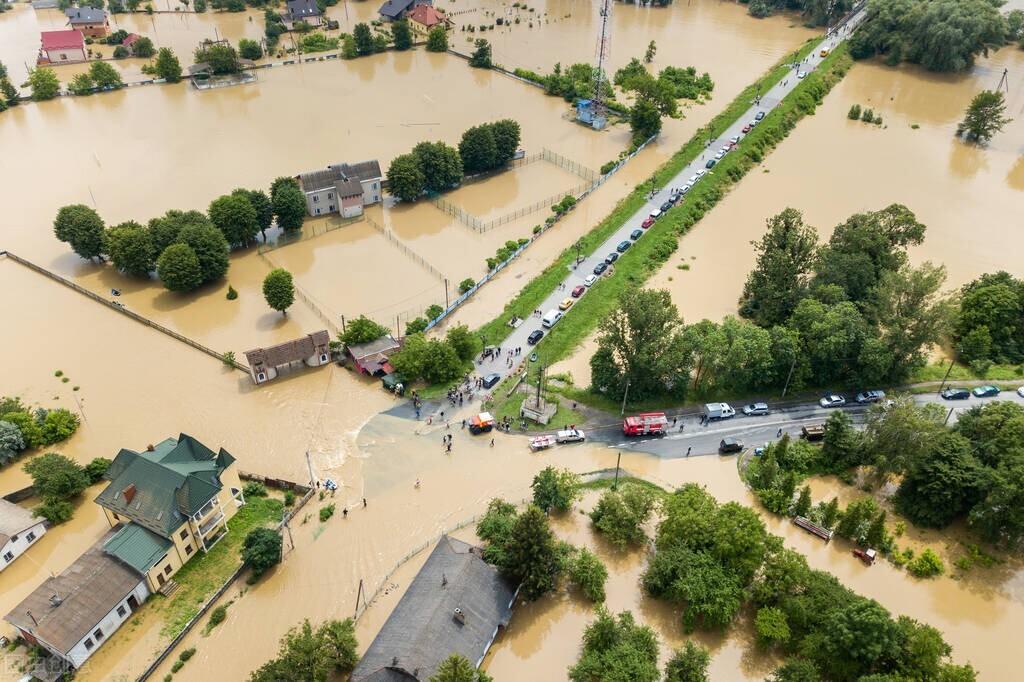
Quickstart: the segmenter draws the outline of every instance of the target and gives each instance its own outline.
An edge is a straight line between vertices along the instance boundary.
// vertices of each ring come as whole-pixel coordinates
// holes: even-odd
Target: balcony
[[[211,531],[219,527],[223,526],[224,515],[222,511],[218,508],[217,512],[204,521],[199,527],[199,534],[205,539]]]

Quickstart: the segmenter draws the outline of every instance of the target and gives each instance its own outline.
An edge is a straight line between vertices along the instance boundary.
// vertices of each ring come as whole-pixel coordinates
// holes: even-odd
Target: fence
[[[232,366],[241,371],[249,374],[249,367],[235,360],[226,360],[223,354],[169,329],[137,313],[128,310],[121,304],[110,301],[95,293],[59,275],[20,257],[9,251],[0,251],[0,257],[6,257],[79,293],[160,332]]]
[[[183,628],[144,670],[137,678],[137,682],[143,682],[148,679],[182,641],[209,610],[224,594],[244,571],[246,564],[243,561],[218,589],[202,606],[196,614],[187,622]],[[240,478],[247,480],[257,480],[271,487],[303,492],[302,497],[298,499],[293,507],[274,528],[280,533],[282,527],[300,511],[313,495],[315,491],[312,487],[280,479],[275,479],[239,471]]]
[[[304,226],[301,231],[289,232],[282,232],[273,243],[262,244],[257,247],[257,253],[262,254],[293,244],[312,239],[353,224],[362,221],[366,215],[362,215],[350,218],[332,219]]]
[[[336,336],[340,331],[333,321],[332,317],[326,313],[310,294],[309,294],[298,284],[293,281],[294,294],[321,320],[330,332],[332,336]],[[278,267],[269,257],[265,252],[257,251],[258,255],[274,270]]]
[[[441,281],[446,281],[445,275],[429,263],[426,259],[415,252],[403,242],[389,229],[386,228],[367,216],[366,219],[367,223],[381,234],[407,256],[429,272]]]

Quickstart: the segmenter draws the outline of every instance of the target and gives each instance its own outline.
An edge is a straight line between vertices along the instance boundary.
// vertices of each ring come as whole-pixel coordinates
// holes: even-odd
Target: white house
[[[15,504],[0,498],[0,573],[12,563],[43,535],[47,532],[44,520],[33,516],[31,512]]]
[[[297,176],[306,199],[307,211],[310,216],[317,216],[337,213],[345,217],[354,217],[362,214],[364,206],[380,202],[382,197],[382,175],[379,162],[374,159],[353,164],[342,163],[330,165],[327,169],[308,172]]]
[[[251,377],[254,383],[258,385],[274,379],[278,376],[278,368],[300,362],[312,367],[324,365],[330,362],[330,337],[327,330],[321,330],[297,339],[266,348],[253,349],[244,353],[249,364]]]

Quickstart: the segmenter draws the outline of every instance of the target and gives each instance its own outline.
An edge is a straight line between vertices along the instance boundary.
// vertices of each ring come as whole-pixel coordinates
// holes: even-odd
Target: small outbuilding
[[[508,624],[518,589],[482,558],[481,549],[445,535],[440,540],[351,675],[350,682],[385,682],[405,680],[428,680],[436,673],[441,663],[452,654],[460,654],[478,668],[501,628]]]
[[[401,344],[390,335],[386,335],[368,343],[348,345],[348,352],[357,368],[360,372],[374,376],[381,376],[392,373],[394,369],[389,362],[390,355],[401,348]]]
[[[40,64],[54,64],[82,62],[87,60],[83,32],[76,29],[67,29],[69,30],[45,31],[40,33],[41,45],[37,61]]]
[[[294,363],[300,362],[312,367],[324,365],[330,362],[330,337],[327,330],[320,330],[304,337],[266,348],[258,348],[245,352],[253,382],[258,385],[277,378],[279,367],[287,367]]]
[[[28,510],[4,499],[0,498],[0,573],[12,563],[41,537],[46,533],[46,526],[43,519],[35,516]]]

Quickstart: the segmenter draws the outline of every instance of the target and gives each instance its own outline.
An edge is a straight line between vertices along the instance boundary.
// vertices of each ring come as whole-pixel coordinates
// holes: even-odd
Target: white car
[[[703,177],[706,173],[706,169],[701,169],[697,171],[697,177],[699,178]]]
[[[1024,386],[1020,386],[1017,390],[1018,395],[1024,398]]]
[[[752,128],[756,126],[758,122],[756,119],[752,119],[748,124],[750,128]]]
[[[691,187],[696,184],[696,182],[700,179],[700,175],[699,174],[695,174],[689,178],[688,183]]]
[[[589,288],[597,281],[598,277],[592,274],[586,277],[584,281],[585,286]]]
[[[797,75],[798,79],[803,79],[807,76],[807,72],[802,71],[799,71]]]
[[[835,394],[830,394],[823,397],[819,400],[819,405],[823,408],[832,408],[844,406],[846,404],[846,400],[843,396]]]
[[[740,140],[740,136],[739,135],[735,135],[730,138],[730,142],[737,145]]]
[[[684,194],[691,190],[693,186],[692,184],[688,182],[683,185],[680,191],[680,194]]]
[[[716,153],[714,157],[716,161],[721,159],[725,156],[725,152],[724,151],[720,151]]]

